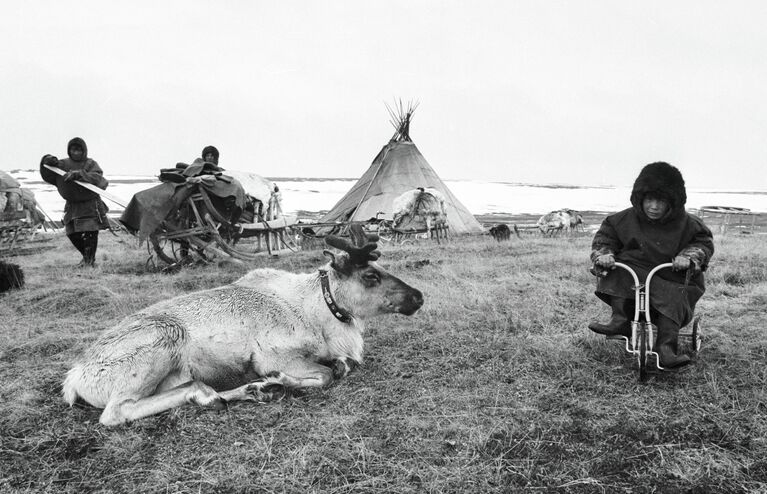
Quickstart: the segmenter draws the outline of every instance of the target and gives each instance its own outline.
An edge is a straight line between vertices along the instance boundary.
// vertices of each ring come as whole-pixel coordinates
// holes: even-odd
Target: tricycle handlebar
[[[643,285],[640,284],[637,274],[630,266],[620,262],[615,262],[615,266],[623,269],[629,272],[634,281],[635,301],[634,321],[638,321],[640,311],[644,312],[647,323],[651,323],[651,317],[649,308],[650,296],[650,282],[653,276],[661,269],[672,267],[673,263],[669,262],[660,264],[654,267],[648,274]],[[644,293],[642,293],[641,287],[644,286]],[[642,307],[643,302],[646,307]]]

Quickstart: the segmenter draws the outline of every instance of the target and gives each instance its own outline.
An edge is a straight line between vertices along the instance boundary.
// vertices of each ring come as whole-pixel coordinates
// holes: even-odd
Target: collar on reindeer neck
[[[319,272],[321,284],[323,299],[333,315],[340,321],[344,323],[350,322],[352,318],[351,314],[346,310],[338,306],[332,295],[329,284],[328,271],[320,269]]]

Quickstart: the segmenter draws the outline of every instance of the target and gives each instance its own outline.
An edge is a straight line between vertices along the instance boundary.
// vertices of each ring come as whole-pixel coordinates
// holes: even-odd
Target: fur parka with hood
[[[609,216],[605,219],[593,239],[591,258],[592,262],[600,255],[612,253],[617,261],[631,266],[638,274],[640,281],[644,280],[651,269],[659,264],[670,262],[678,255],[691,259],[691,277],[686,279],[687,273],[665,269],[658,272],[653,278],[650,294],[650,306],[681,326],[688,324],[693,316],[695,305],[705,291],[704,273],[714,252],[713,236],[708,227],[698,218],[687,213],[685,209],[686,191],[683,178],[678,169],[664,162],[655,162],[644,167],[635,181],[630,199],[632,207]],[[598,279],[596,293],[599,298],[609,304],[611,297],[634,299],[633,281],[629,273],[621,269],[614,269],[605,277]],[[649,195],[666,200],[670,207],[664,216],[656,220],[649,219],[642,207],[643,200]]]
[[[69,141],[67,146],[68,158],[60,160],[51,155],[46,155],[41,159],[40,168],[40,173],[43,180],[57,187],[59,193],[66,201],[63,222],[68,235],[76,232],[95,231],[108,228],[108,221],[106,215],[108,208],[97,193],[91,191],[77,184],[74,179],[92,184],[103,189],[108,186],[108,181],[104,178],[102,169],[95,160],[88,158],[87,146],[83,139],[76,137]],[[73,159],[70,151],[72,147],[79,145],[83,150],[82,158],[78,160]],[[69,177],[59,175],[47,169],[43,165],[57,167],[68,173]]]

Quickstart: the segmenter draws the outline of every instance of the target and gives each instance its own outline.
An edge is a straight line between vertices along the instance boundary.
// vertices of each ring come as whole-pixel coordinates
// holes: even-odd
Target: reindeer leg
[[[316,387],[325,387],[333,382],[334,372],[330,367],[306,360],[293,360],[282,366],[282,370],[279,374],[280,378],[287,387],[293,388]]]
[[[311,387],[323,387],[332,383],[336,375],[344,377],[355,365],[347,363],[346,359],[336,359],[333,363],[334,369],[308,360],[295,359],[281,365],[281,371],[274,371],[269,373],[264,377],[235,389],[219,393],[222,398],[227,401],[253,401],[264,402],[282,398],[286,389],[297,389]]]
[[[211,407],[217,409],[225,408],[225,402],[222,398],[213,388],[199,381],[192,381],[152,396],[142,398],[127,396],[118,396],[110,399],[100,417],[100,423],[107,426],[112,426],[133,421],[163,412],[183,405],[187,403],[193,403],[205,407]]]

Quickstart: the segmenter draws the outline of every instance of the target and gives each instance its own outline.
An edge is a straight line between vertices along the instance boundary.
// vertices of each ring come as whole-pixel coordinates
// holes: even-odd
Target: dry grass
[[[593,297],[593,280],[586,271],[589,237],[544,239],[528,236],[499,245],[487,237],[385,250],[382,261],[390,270],[424,291],[427,303],[413,318],[398,316],[373,321],[366,337],[367,358],[362,368],[332,387],[264,405],[235,404],[222,413],[188,406],[120,428],[106,429],[98,424],[98,409],[66,407],[60,396],[60,381],[71,362],[100,330],[130,313],[166,297],[233,281],[247,269],[230,263],[191,268],[173,276],[144,271],[147,254],[129,238],[103,235],[98,269],[75,271],[76,258],[64,237],[53,241],[56,248],[12,259],[25,268],[28,288],[0,297],[0,492],[504,492],[526,490],[537,492],[741,492],[767,490],[767,369],[767,338],[763,330],[767,308],[767,249],[761,237],[717,237],[717,252],[708,275],[709,289],[700,304],[706,339],[698,362],[684,373],[657,375],[640,385],[633,364],[616,343],[605,341],[585,329],[589,319],[605,316],[607,309]],[[319,250],[253,263],[300,271],[312,270],[324,261]]]

